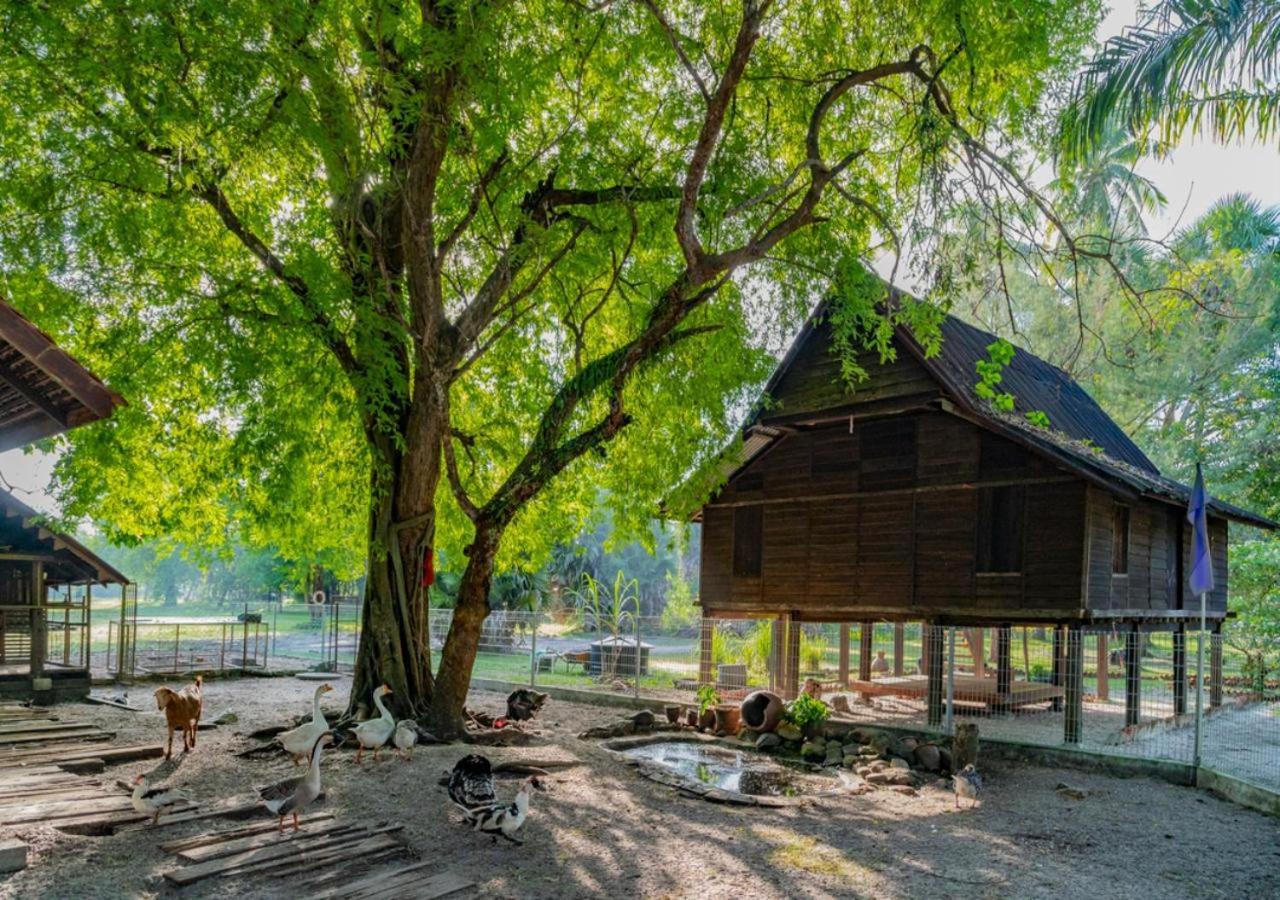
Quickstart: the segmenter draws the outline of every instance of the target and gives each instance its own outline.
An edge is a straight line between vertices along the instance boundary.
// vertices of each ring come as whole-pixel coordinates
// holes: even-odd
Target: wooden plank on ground
[[[74,738],[80,741],[108,740],[113,737],[115,733],[102,731],[94,727],[54,731],[28,731],[0,734],[0,746],[42,741],[63,740]]]
[[[90,695],[84,698],[87,702],[110,706],[135,712],[143,712],[142,708],[108,698],[102,697],[98,697]]]
[[[0,810],[0,825],[11,825],[37,823],[50,823],[68,820],[76,820],[132,810],[131,798],[126,796],[110,795],[101,795],[97,797],[87,797],[77,801],[68,801],[48,803],[39,803],[18,807],[10,807]]]
[[[217,808],[187,812],[183,812],[162,816],[156,827],[160,827],[194,821],[223,817],[234,818],[246,816],[262,808],[260,804],[256,802],[225,805]],[[142,825],[133,825],[128,822],[121,822],[115,831],[124,832],[153,828],[149,822]]]
[[[176,855],[185,862],[201,862],[233,855],[262,847],[275,845],[304,838],[311,838],[330,834],[334,832],[352,832],[359,830],[359,826],[352,826],[331,820],[295,833],[291,829],[284,834],[268,832],[237,838],[214,844],[208,844],[177,851]]]
[[[239,875],[265,873],[273,877],[286,877],[305,871],[310,872],[319,867],[343,863],[358,864],[365,860],[380,858],[392,852],[402,852],[406,849],[401,842],[385,833],[386,829],[378,829],[356,844],[349,843],[354,836],[342,835],[339,843],[322,849],[314,844],[297,857],[286,857],[255,863],[243,867],[230,874]],[[403,826],[393,826],[397,829]]]
[[[330,834],[318,835],[314,838],[304,837],[246,851],[231,856],[185,866],[165,873],[165,878],[173,884],[181,886],[197,882],[213,876],[224,876],[266,867],[273,863],[281,864],[312,857],[316,852],[340,844],[349,844],[351,839],[348,834]]]
[[[96,724],[86,721],[69,721],[41,719],[22,720],[6,722],[0,719],[0,735],[30,731],[34,732],[40,731],[78,730],[87,729],[102,730]]]
[[[167,853],[175,853],[195,847],[218,843],[276,830],[278,826],[274,820],[236,828],[204,833],[163,843],[160,848]],[[333,819],[333,813],[314,813],[300,817],[300,822],[305,825]]]
[[[74,761],[96,759],[112,764],[162,757],[164,753],[164,744],[144,744],[113,747],[75,743],[50,745],[38,748],[22,748],[6,752],[0,751],[0,769],[57,766]]]
[[[417,898],[421,900],[434,900],[474,886],[474,881],[456,872],[449,871],[428,875],[423,871],[439,864],[429,860],[408,865],[381,869],[367,876],[354,880],[345,880],[343,884],[313,895],[311,900],[383,900],[387,898]]]

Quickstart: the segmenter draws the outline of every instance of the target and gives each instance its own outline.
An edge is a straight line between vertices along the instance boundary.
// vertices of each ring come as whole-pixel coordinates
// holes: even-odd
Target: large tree
[[[113,423],[76,436],[58,471],[68,506],[129,534],[223,529],[219,510],[242,508],[292,556],[309,557],[288,541],[339,544],[354,515],[364,515],[369,571],[353,705],[386,680],[401,713],[423,715],[440,733],[457,734],[496,559],[532,556],[576,529],[601,484],[621,513],[646,509],[719,442],[763,368],[759,332],[785,331],[821,291],[861,304],[859,316],[932,321],[927,304],[874,307],[884,294],[859,269],[881,247],[906,248],[930,276],[932,219],[961,195],[1016,193],[1050,213],[1002,152],[1046,133],[1040,110],[1091,35],[1099,4],[1052,0],[1010,8],[1003,0],[670,2],[311,0],[307,2],[9,3],[0,19],[0,256],[13,296],[88,355],[133,402]],[[424,553],[443,544],[466,552],[455,614],[433,676],[420,571]]]

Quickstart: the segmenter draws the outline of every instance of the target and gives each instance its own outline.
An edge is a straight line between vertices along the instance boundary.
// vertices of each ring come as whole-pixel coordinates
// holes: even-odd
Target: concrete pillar
[[[1131,625],[1125,635],[1124,661],[1125,665],[1125,727],[1137,725],[1140,719],[1141,693],[1141,634]]]
[[[894,625],[893,652],[893,672],[894,676],[900,676],[904,675],[904,636],[905,624],[897,621]]]
[[[926,663],[927,687],[927,721],[930,726],[938,726],[943,722],[944,702],[943,668],[944,655],[941,643],[941,629],[933,623],[926,623],[924,627],[923,653]]]
[[[860,680],[867,681],[871,680],[871,666],[873,651],[874,623],[864,622],[860,624],[860,637],[858,671]]]
[[[1081,738],[1083,710],[1083,636],[1079,625],[1073,625],[1065,630],[1065,663],[1064,668],[1065,694],[1064,742],[1071,744],[1079,743]]]
[[[1105,701],[1109,699],[1109,652],[1107,644],[1107,638],[1105,634],[1099,633],[1096,637],[1096,694],[1100,700]]]
[[[1186,645],[1186,631],[1183,623],[1174,627],[1172,635],[1172,680],[1174,711],[1174,716],[1184,716],[1187,711],[1187,668]]]

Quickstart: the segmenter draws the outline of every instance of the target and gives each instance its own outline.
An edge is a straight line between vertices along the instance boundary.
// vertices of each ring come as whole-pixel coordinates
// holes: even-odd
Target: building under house
[[[1084,634],[1096,635],[1097,666],[1104,677],[1109,664],[1126,667],[1125,722],[1137,724],[1141,699],[1140,656],[1144,632],[1172,631],[1174,715],[1187,712],[1187,631],[1198,627],[1199,604],[1186,587],[1191,534],[1185,516],[1190,488],[1167,478],[1068,374],[1028,352],[1017,349],[999,387],[1015,397],[1014,413],[999,412],[976,394],[977,367],[996,337],[950,316],[943,322],[940,352],[930,358],[905,327],[894,333],[895,359],[883,363],[874,351],[858,357],[868,376],[852,393],[843,384],[823,306],[818,308],[765,388],[771,402],[748,422],[740,453],[726,463],[727,483],[701,508],[701,603],[704,620],[701,680],[712,681],[710,619],[753,618],[773,620],[775,685],[789,697],[798,691],[801,624],[840,623],[840,688],[921,699],[933,725],[943,718],[944,687],[941,629],[924,627],[919,658],[904,659],[903,622],[963,626],[979,636],[973,672],[965,674],[956,692],[992,711],[1045,703],[1065,710],[1065,740],[1080,740]],[[1218,633],[1227,614],[1227,522],[1274,529],[1275,522],[1214,499],[1209,517],[1216,587],[1207,600],[1210,629]],[[1042,682],[1016,679],[1010,643],[1015,625],[1029,625],[1052,633],[1052,674]],[[872,679],[870,643],[875,621],[896,623],[891,671]],[[1209,663],[1210,704],[1221,703],[1221,643],[1215,640]],[[860,624],[859,672],[849,672],[849,625]],[[1051,428],[1033,426],[1025,415],[1035,410],[1047,415]],[[989,629],[994,642],[994,666],[980,646]]]
[[[93,585],[128,585],[128,579],[72,538],[44,528],[37,513],[8,492],[0,490],[0,697],[35,697],[43,702],[85,696],[90,686],[90,610]],[[9,305],[0,300],[0,450],[9,450],[109,416],[124,401]]]

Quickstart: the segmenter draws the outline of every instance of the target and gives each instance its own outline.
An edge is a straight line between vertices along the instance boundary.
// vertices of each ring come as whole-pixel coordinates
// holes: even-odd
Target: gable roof
[[[0,546],[4,553],[34,556],[45,560],[44,570],[47,581],[51,584],[115,583],[124,585],[130,583],[125,575],[70,536],[55,532],[41,524],[41,517],[36,511],[7,491],[0,490]]]
[[[59,347],[54,341],[0,297],[0,451],[12,449],[109,416],[126,401]]]
[[[896,327],[895,338],[939,384],[956,408],[952,410],[988,429],[1024,445],[1105,488],[1123,494],[1136,494],[1183,507],[1189,502],[1191,487],[1162,475],[1156,466],[1078,383],[1065,372],[1019,346],[1002,373],[1001,388],[1015,396],[1015,412],[1001,413],[976,393],[977,361],[988,359],[987,346],[997,340],[996,336],[948,314],[941,325],[942,339],[938,352],[931,357],[904,324]],[[764,407],[758,404],[745,426],[748,438],[735,458],[724,461],[728,473],[739,471],[783,433],[762,422]],[[806,343],[818,337],[829,306],[826,301],[818,304],[767,383],[764,394],[771,394],[796,361]],[[1280,524],[1217,498],[1210,498],[1209,511],[1226,518],[1267,529],[1280,528]],[[1035,409],[1047,414],[1051,428],[1033,426],[1024,416]]]

